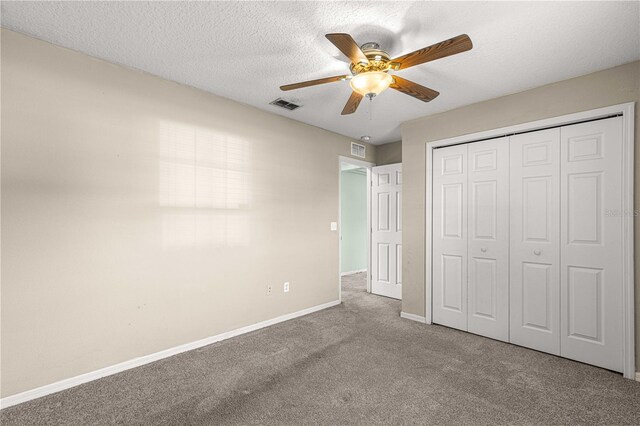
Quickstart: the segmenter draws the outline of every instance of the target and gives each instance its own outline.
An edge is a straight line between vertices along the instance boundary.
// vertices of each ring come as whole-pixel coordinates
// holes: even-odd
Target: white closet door
[[[622,117],[608,119],[562,127],[561,132],[562,187],[561,226],[562,231],[561,246],[562,271],[561,278],[561,319],[562,328],[561,355],[570,358],[617,371],[623,371],[622,264],[622,191]]]
[[[509,139],[503,138],[472,143],[468,145],[468,303],[468,331],[474,333],[505,341],[509,341],[509,158]]]
[[[436,149],[433,158],[433,322],[466,331],[467,327],[467,150],[468,144]]]
[[[392,164],[372,168],[372,293],[398,299],[402,299],[402,215],[401,211],[402,203],[402,164]]]
[[[510,204],[511,210],[510,235],[510,342],[557,355],[560,355],[560,308],[559,304],[560,290],[559,278],[560,264],[559,254],[560,244],[559,226],[560,220],[559,204],[560,200],[560,129],[551,129],[517,135],[510,138]]]

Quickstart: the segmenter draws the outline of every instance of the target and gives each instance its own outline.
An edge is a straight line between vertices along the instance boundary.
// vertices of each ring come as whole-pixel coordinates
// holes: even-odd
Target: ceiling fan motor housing
[[[364,72],[377,71],[386,72],[390,69],[392,69],[392,65],[388,53],[380,49],[379,44],[374,42],[367,42],[360,47],[362,51],[369,61],[369,63],[352,63],[350,66],[350,70],[353,75],[356,75]]]

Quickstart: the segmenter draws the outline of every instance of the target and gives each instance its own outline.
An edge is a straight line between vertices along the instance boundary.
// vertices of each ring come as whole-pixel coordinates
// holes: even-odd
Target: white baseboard
[[[422,316],[417,315],[403,312],[400,313],[401,318],[402,318],[422,323],[426,324],[426,318]]]
[[[0,409],[2,409],[38,398],[104,377],[137,367],[184,352],[192,350],[247,333],[315,312],[340,304],[340,300],[336,300],[264,321],[227,332],[223,333],[140,357],[97,370],[66,379],[0,399]]]
[[[635,380],[640,382],[640,372],[636,372],[635,376]]]
[[[352,271],[344,272],[339,275],[343,276],[350,275],[358,273],[365,272],[368,270],[366,269],[362,269],[360,270],[356,270]]]

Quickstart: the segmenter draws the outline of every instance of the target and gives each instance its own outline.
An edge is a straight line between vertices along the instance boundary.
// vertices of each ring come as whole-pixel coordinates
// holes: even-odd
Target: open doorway
[[[340,247],[339,251],[340,261],[340,293],[342,298],[343,291],[365,292],[370,290],[370,278],[369,274],[370,262],[370,202],[370,170],[374,164],[345,157],[340,157],[340,194],[339,231]]]

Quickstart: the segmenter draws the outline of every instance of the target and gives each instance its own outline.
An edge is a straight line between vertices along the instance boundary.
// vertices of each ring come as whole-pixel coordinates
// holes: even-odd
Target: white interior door
[[[560,128],[515,135],[510,138],[510,242],[510,342],[557,355],[560,355],[560,321],[559,314],[560,286],[559,281],[560,261],[559,257],[560,239],[559,231],[560,215],[559,207],[560,197]]]
[[[372,190],[371,194],[372,204],[372,251],[371,289],[372,293],[398,299],[402,299],[402,216],[401,212],[402,202],[402,164],[397,164],[372,167]]]
[[[468,331],[503,341],[509,341],[509,157],[509,137],[472,143],[468,145],[468,287]]]
[[[468,144],[435,149],[433,156],[433,236],[432,240],[433,266],[432,278],[433,286],[433,322],[466,331],[468,327],[467,322],[467,163]]]
[[[561,324],[562,328],[561,355],[570,358],[617,371],[623,371],[622,261],[622,117],[608,119],[561,127],[561,160],[562,180],[561,227],[562,231],[561,246],[562,271],[561,278]]]

